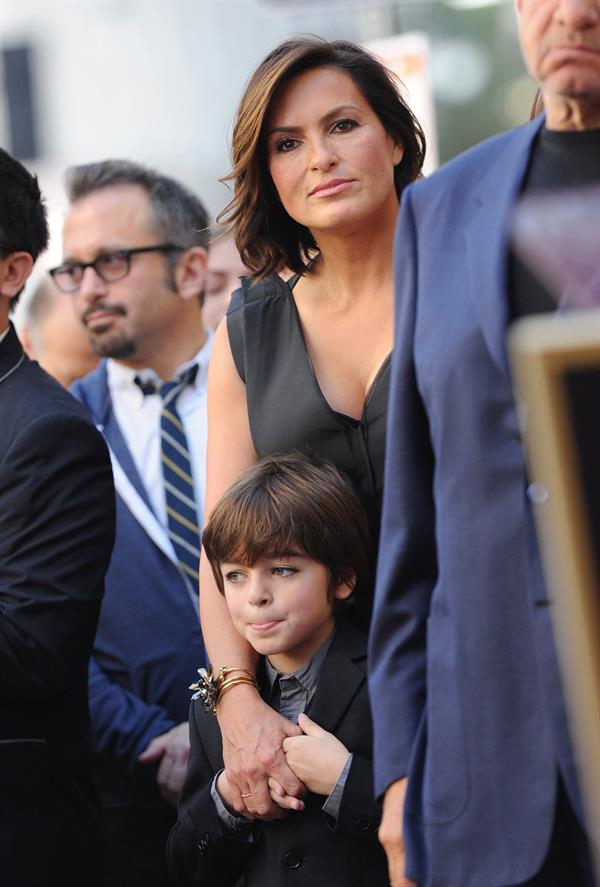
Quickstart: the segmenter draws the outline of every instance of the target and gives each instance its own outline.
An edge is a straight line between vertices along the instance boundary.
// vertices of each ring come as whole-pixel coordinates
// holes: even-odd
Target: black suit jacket
[[[214,774],[223,768],[220,733],[215,716],[205,713],[200,702],[192,703],[190,715],[191,750],[186,780],[180,798],[178,821],[169,838],[167,853],[172,870],[180,885],[198,885],[204,887],[233,887],[239,879],[247,887],[365,887],[388,887],[385,856],[377,840],[378,812],[373,800],[372,759],[372,728],[366,681],[366,636],[349,626],[339,626],[320,672],[310,714],[314,721],[339,738],[354,755],[337,820],[334,824],[322,811],[323,797],[309,794],[304,811],[290,814],[285,820],[255,824],[254,843],[225,834],[210,795],[210,787]]]
[[[36,364],[27,359],[12,327],[0,345],[0,882],[3,887],[35,887],[53,882],[65,887],[95,886],[101,876],[99,813],[90,773],[87,695],[87,671],[114,535],[114,494],[109,457],[103,440],[79,404]]]

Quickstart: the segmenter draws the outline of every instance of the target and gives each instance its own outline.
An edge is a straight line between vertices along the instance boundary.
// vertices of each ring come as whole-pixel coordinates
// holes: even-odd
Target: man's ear
[[[204,290],[207,270],[208,250],[198,246],[194,246],[182,253],[175,269],[175,280],[176,290],[182,299],[187,300],[198,298]]]
[[[356,576],[353,574],[351,578],[345,583],[341,583],[336,586],[334,593],[334,598],[338,600],[347,599],[354,591],[356,584]]]
[[[23,250],[18,252],[10,253],[6,258],[0,261],[0,294],[6,298],[10,299],[16,296],[20,293],[32,271],[34,262],[32,256]]]

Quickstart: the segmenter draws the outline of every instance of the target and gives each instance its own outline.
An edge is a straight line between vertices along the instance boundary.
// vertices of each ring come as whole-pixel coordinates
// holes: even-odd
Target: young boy
[[[385,856],[377,840],[378,815],[373,798],[371,767],[372,730],[366,680],[366,636],[342,622],[341,616],[366,565],[368,541],[364,514],[353,492],[330,464],[312,462],[299,454],[265,457],[222,497],[203,532],[203,543],[218,585],[225,598],[234,625],[262,657],[257,676],[262,696],[278,711],[299,724],[304,734],[283,741],[287,762],[309,791],[304,800],[280,799],[275,785],[271,795],[284,806],[293,806],[285,818],[267,822],[250,821],[234,814],[226,771],[223,766],[219,727],[210,709],[224,692],[235,691],[236,683],[254,681],[242,668],[225,672],[217,683],[207,675],[201,676],[199,698],[192,702],[190,717],[191,749],[187,777],[180,797],[178,821],[169,838],[167,852],[172,870],[181,885],[232,887],[238,883],[247,887],[279,887],[290,884],[312,887],[373,887],[388,885]]]

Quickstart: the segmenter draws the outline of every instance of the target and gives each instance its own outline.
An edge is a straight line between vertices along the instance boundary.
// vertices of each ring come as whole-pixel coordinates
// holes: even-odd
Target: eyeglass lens
[[[116,252],[99,255],[91,265],[104,282],[113,282],[127,275],[130,264],[129,254]],[[70,263],[55,270],[53,276],[56,283],[60,288],[66,291],[75,291],[80,285],[87,266],[79,263]]]

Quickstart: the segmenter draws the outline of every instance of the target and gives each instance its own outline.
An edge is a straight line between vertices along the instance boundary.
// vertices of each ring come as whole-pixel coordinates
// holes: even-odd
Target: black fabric
[[[563,785],[559,780],[555,818],[549,849],[541,869],[534,877],[515,887],[578,887],[595,887],[589,848],[585,835],[574,813]]]
[[[59,884],[63,887],[94,887],[101,882],[101,826],[98,802],[91,778],[87,672],[114,534],[114,491],[109,457],[104,441],[87,417],[83,408],[36,364],[26,358],[13,328],[0,344],[0,664],[0,884],[4,887],[39,887],[43,884]]]
[[[254,446],[259,456],[296,450],[331,460],[350,482],[366,510],[372,546],[370,577],[355,593],[355,621],[361,627],[368,628],[372,602],[383,485],[385,440],[390,360],[384,361],[367,395],[360,421],[335,411],[329,406],[320,389],[308,355],[291,287],[276,274],[255,285],[248,279],[242,279],[242,288],[233,294],[227,318],[228,331],[233,357],[240,376],[246,385],[249,420]]]
[[[377,837],[380,814],[374,798],[372,764],[372,725],[366,678],[366,636],[349,626],[339,626],[321,667],[310,716],[318,724],[336,736],[353,754],[338,816],[335,821],[322,812],[324,797],[308,793],[304,811],[291,813],[285,819],[255,824],[253,842],[247,842],[245,833],[229,833],[224,830],[210,794],[211,779],[223,766],[221,737],[216,717],[204,711],[199,699],[192,703],[189,716],[191,748],[186,779],[179,798],[178,821],[168,839],[167,857],[178,884],[199,887],[380,887],[389,884],[385,855]]]
[[[522,189],[522,196],[537,191],[551,191],[559,189],[583,187],[600,182],[600,129],[579,132],[547,130],[544,126],[533,149]],[[512,251],[509,261],[509,293],[511,318],[516,319],[526,315],[550,312],[556,310],[556,300]]]
[[[176,883],[169,873],[166,858],[166,844],[168,835],[176,820],[176,810],[172,807],[163,811],[120,807],[103,809],[105,836],[105,873],[103,887],[173,887]]]

